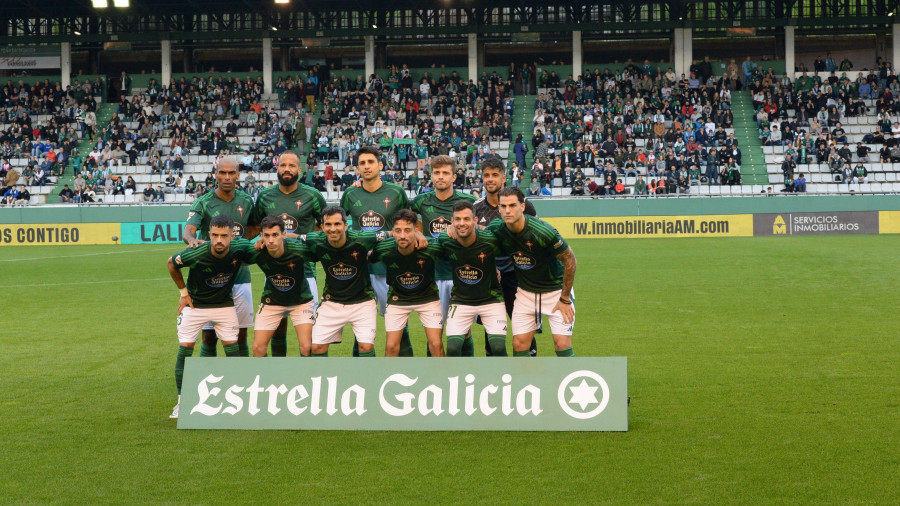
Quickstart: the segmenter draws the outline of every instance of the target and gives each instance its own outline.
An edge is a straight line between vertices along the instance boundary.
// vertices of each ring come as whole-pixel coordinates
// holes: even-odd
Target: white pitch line
[[[16,258],[14,259],[0,259],[0,262],[34,261],[37,260],[47,260],[65,258],[85,257],[106,255],[119,254],[124,254],[140,252],[156,251],[149,249],[143,249],[139,250],[119,251],[112,252],[94,253],[87,254],[68,255],[41,257]]]
[[[103,284],[120,283],[139,282],[156,281],[169,280],[172,278],[164,277],[159,278],[154,278],[134,279],[91,281],[77,282],[55,283],[48,283],[40,284],[30,283],[26,285],[18,284],[0,285],[0,289],[5,288],[18,288],[22,289],[24,287],[50,287],[63,286],[80,285]]]

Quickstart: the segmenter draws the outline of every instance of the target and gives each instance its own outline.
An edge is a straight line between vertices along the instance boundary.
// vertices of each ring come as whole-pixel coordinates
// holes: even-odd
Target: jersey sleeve
[[[320,191],[315,190],[314,196],[315,202],[313,213],[313,215],[317,224],[322,224],[322,212],[327,205],[326,201],[324,197]]]
[[[487,231],[493,233],[500,228],[505,226],[504,222],[503,222],[502,218],[496,218],[489,223],[485,229]]]
[[[320,232],[314,232],[306,235],[304,240],[296,239],[285,239],[298,243],[303,254],[307,255],[308,261],[315,262],[319,260],[318,255],[318,250],[317,245],[320,239],[323,234]]]
[[[363,245],[367,250],[372,250],[379,241],[378,235],[375,232],[363,231],[358,233],[356,241]]]
[[[541,231],[540,233],[541,239],[546,246],[550,248],[554,255],[558,255],[566,251],[569,247],[568,243],[561,236],[557,229],[549,228],[551,229]]]
[[[428,245],[425,249],[423,253],[429,256],[433,259],[443,258],[443,249],[439,243],[437,239],[428,239]]]
[[[397,184],[397,190],[400,206],[400,208],[409,208],[409,199],[407,194],[405,190]]]
[[[409,209],[417,213],[420,213],[420,209],[422,201],[427,195],[423,193],[424,194],[419,194],[414,197],[409,203]]]
[[[186,223],[188,225],[192,225],[199,229],[202,222],[202,218],[204,210],[204,205],[202,199],[196,199],[192,204],[189,210],[188,217]]]
[[[372,253],[369,257],[369,263],[375,263],[380,262],[385,253],[396,247],[395,242],[391,240],[386,240],[379,243],[372,249]]]
[[[190,267],[194,265],[202,250],[206,246],[202,246],[197,248],[188,248],[172,256],[171,259],[175,268],[179,270],[186,267]]]
[[[353,187],[348,187],[343,193],[339,202],[339,207],[343,208],[349,215],[349,206],[348,204],[349,200],[349,196],[351,193]]]
[[[302,261],[314,262],[316,259],[313,253],[313,250],[309,244],[302,240],[298,239],[287,238],[285,241],[286,250],[300,257]]]

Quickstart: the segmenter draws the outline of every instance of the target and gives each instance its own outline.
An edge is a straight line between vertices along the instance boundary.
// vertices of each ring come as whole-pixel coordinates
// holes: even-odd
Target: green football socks
[[[325,353],[312,353],[311,356],[314,357],[328,357],[328,351],[323,352]]]
[[[177,389],[179,396],[181,393],[183,380],[184,370],[185,358],[193,355],[194,349],[190,347],[179,346],[176,358],[175,369],[175,380]]]
[[[516,357],[531,357],[531,355],[530,350],[524,350],[522,351],[514,351],[513,356]]]
[[[241,354],[240,345],[236,342],[229,345],[223,345],[225,353],[227,357],[234,357],[243,356]]]
[[[360,352],[359,355],[361,357],[375,357],[376,355],[375,351],[373,348],[372,350],[365,352]]]
[[[462,344],[461,351],[461,356],[466,357],[474,357],[474,341],[472,337],[470,332],[465,338]]]
[[[499,357],[507,357],[508,355],[506,347],[506,336],[502,335],[490,334],[488,337],[489,343],[491,350],[492,356]],[[473,341],[470,337],[467,341]],[[529,352],[530,355],[530,349]]]
[[[572,347],[571,346],[567,348],[562,350],[556,350],[556,355],[559,357],[574,357],[575,355]]]
[[[287,337],[286,333],[282,333],[276,332],[272,337],[270,342],[271,348],[271,357],[285,357],[287,352]]]
[[[414,357],[413,348],[410,338],[408,326],[405,326],[403,332],[400,342],[398,356],[403,357]]]
[[[447,351],[446,349],[447,356],[461,356],[463,344],[464,344],[464,336],[460,336],[447,336]]]
[[[216,345],[208,345],[204,343],[201,343],[200,352],[199,357],[217,357],[217,350]]]

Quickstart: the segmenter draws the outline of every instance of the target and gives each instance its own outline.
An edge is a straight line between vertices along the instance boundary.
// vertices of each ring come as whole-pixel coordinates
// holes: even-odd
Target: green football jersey
[[[533,216],[525,215],[526,224],[521,233],[513,234],[499,217],[490,223],[488,230],[492,231],[500,241],[501,250],[511,258],[514,265],[519,286],[528,291],[535,293],[548,293],[562,289],[563,269],[562,263],[557,259],[557,255],[567,250],[569,246],[553,226]]]
[[[383,182],[380,188],[373,192],[366,191],[363,187],[350,187],[345,190],[339,205],[346,211],[350,221],[351,229],[359,231],[378,232],[382,231],[386,232],[392,229],[393,216],[397,211],[408,207],[408,197],[405,190],[400,186],[393,183]],[[386,269],[383,263],[371,264],[369,273],[381,276],[386,276]]]
[[[172,262],[177,269],[190,268],[186,284],[188,291],[191,296],[195,308],[216,308],[233,306],[232,289],[242,265],[250,260],[254,252],[253,244],[249,241],[239,238],[234,238],[231,243],[229,251],[221,258],[215,257],[211,251],[211,243],[207,242],[195,248],[188,248],[172,256]]]
[[[234,195],[231,201],[225,201],[218,196],[215,191],[211,191],[196,199],[190,207],[187,223],[198,228],[198,239],[209,240],[208,230],[210,222],[214,217],[224,213],[231,217],[235,223],[233,237],[238,238],[243,238],[247,227],[254,203],[249,195],[239,190],[235,190]],[[235,284],[251,283],[249,267],[244,266],[238,274]]]
[[[346,243],[340,248],[335,248],[330,245],[324,232],[314,232],[306,235],[305,243],[310,259],[321,263],[326,275],[323,300],[351,304],[366,301],[374,298],[368,268],[368,252],[378,243],[375,232],[348,230]]]
[[[302,305],[314,299],[304,269],[309,263],[309,248],[301,241],[287,238],[284,242],[284,252],[281,257],[275,258],[270,255],[267,249],[256,251],[252,257],[252,262],[258,265],[265,275],[266,279],[261,298],[261,303],[268,305],[287,306]]]
[[[370,262],[383,262],[386,266],[389,289],[387,303],[397,305],[417,305],[439,300],[439,294],[435,282],[435,262],[442,254],[442,249],[436,240],[430,240],[427,247],[407,255],[402,254],[398,249],[395,239],[391,238],[383,241],[376,245],[371,254]]]
[[[267,188],[260,192],[256,202],[252,209],[248,224],[258,226],[265,217],[271,215],[280,215],[284,221],[285,231],[302,235],[315,231],[316,225],[321,222],[321,212],[326,206],[326,201],[317,189],[300,183],[296,190],[288,194],[283,193],[278,185]],[[313,264],[306,263],[304,272],[305,278],[315,277],[315,268]]]
[[[417,195],[410,203],[410,209],[421,215],[422,222],[425,235],[437,238],[445,231],[452,221],[453,207],[459,200],[468,200],[474,203],[476,199],[473,195],[456,191],[446,200],[439,200],[434,192],[430,192]],[[449,261],[440,258],[436,263],[435,280],[449,280],[453,279]]]
[[[442,248],[444,256],[449,260],[453,275],[453,287],[451,291],[451,304],[475,305],[481,305],[504,301],[495,263],[495,256],[499,251],[497,238],[490,232],[483,230],[476,230],[476,241],[468,247],[464,247],[458,240],[449,238],[446,233],[441,234],[438,241]]]

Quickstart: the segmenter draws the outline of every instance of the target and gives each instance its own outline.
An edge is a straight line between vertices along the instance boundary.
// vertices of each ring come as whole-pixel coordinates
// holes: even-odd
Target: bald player
[[[204,244],[209,238],[209,227],[213,218],[220,215],[227,215],[233,222],[233,238],[243,238],[246,232],[251,212],[254,205],[252,198],[248,194],[236,189],[239,177],[238,162],[233,158],[227,157],[220,160],[215,171],[216,188],[195,200],[190,209],[183,235],[184,242],[193,249]],[[239,326],[237,340],[239,356],[249,358],[249,347],[247,343],[247,329],[253,325],[253,305],[250,273],[248,265],[242,265],[235,277],[232,293]],[[202,330],[201,357],[216,356],[216,333],[212,324],[206,324]]]
[[[260,234],[260,225],[266,216],[280,216],[284,223],[284,237],[295,238],[321,229],[322,210],[326,207],[326,200],[318,190],[299,182],[301,162],[299,155],[292,151],[285,151],[278,157],[277,168],[278,185],[269,187],[261,191],[253,208],[250,216],[247,237],[252,238]],[[272,357],[285,357],[287,350],[287,318],[283,318],[271,338]],[[303,273],[315,302],[314,311],[319,302],[314,263],[304,263]]]

